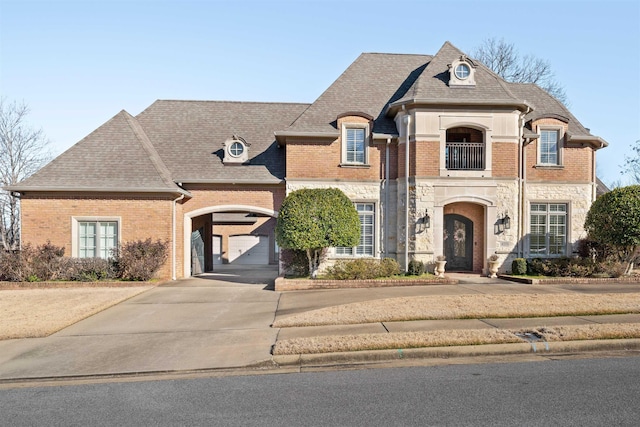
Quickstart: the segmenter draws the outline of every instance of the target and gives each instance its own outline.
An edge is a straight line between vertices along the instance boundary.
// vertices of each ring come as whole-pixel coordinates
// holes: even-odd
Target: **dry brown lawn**
[[[277,328],[304,326],[354,324],[396,321],[477,318],[501,318],[540,317],[635,313],[640,313],[640,293],[612,294],[585,294],[567,293],[561,294],[504,295],[471,295],[408,297],[385,299],[341,305],[315,310],[277,319],[273,326]]]
[[[640,293],[614,294],[568,294],[434,296],[384,299],[341,305],[315,310],[277,319],[273,326],[278,328],[308,326],[372,323],[398,321],[479,318],[510,318],[616,314],[625,313],[640,313]],[[317,353],[447,346],[510,343],[520,343],[525,341],[514,334],[525,330],[490,329],[470,330],[450,330],[310,337],[277,341],[273,351],[275,355]],[[561,341],[605,339],[640,338],[640,324],[595,324],[583,326],[558,326],[530,329],[525,331],[538,333],[545,341]]]
[[[273,351],[274,355],[327,353],[336,352],[433,347],[488,344],[521,343],[525,341],[514,334],[520,332],[536,332],[546,341],[564,341],[608,339],[640,338],[640,324],[595,324],[587,325],[544,327],[522,330],[490,329],[472,330],[450,330],[373,334],[310,337],[277,341]]]
[[[19,338],[44,337],[138,294],[153,286],[137,286],[135,287],[84,287],[78,288],[6,290],[0,290],[0,340]]]

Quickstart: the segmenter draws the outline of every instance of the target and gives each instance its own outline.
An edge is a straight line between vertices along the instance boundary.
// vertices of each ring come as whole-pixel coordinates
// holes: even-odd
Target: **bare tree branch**
[[[0,98],[0,240],[5,250],[18,248],[20,241],[20,209],[19,200],[1,188],[12,185],[25,179],[34,173],[52,158],[52,154],[49,148],[50,142],[45,138],[42,129],[33,129],[27,125],[26,120],[29,110],[25,104],[13,102],[9,103],[4,98]]]
[[[563,87],[555,78],[555,76],[548,61],[529,55],[520,57],[513,44],[508,43],[503,39],[487,38],[472,52],[472,56],[484,64],[498,75],[507,81],[517,83],[532,83],[536,84],[553,96],[563,104],[568,105],[568,99]]]
[[[640,140],[636,140],[632,147],[631,147],[634,153],[633,155],[624,155],[625,161],[623,165],[621,165],[622,169],[621,174],[626,174],[628,177],[631,184],[640,184]]]

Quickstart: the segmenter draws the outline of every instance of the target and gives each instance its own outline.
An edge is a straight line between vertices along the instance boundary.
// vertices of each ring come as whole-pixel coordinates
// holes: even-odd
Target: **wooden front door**
[[[469,219],[460,215],[454,214],[449,214],[444,216],[445,227],[444,230],[444,254],[447,260],[446,267],[448,271],[473,271],[473,222]]]

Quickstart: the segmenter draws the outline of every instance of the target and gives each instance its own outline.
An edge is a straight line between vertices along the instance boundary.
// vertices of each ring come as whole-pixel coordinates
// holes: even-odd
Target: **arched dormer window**
[[[449,82],[449,87],[475,87],[475,63],[464,55],[463,54],[460,58],[452,62],[449,66],[450,77]]]
[[[484,170],[486,153],[483,131],[468,127],[456,127],[446,130],[446,136],[445,161],[447,170]]]
[[[226,164],[242,164],[247,162],[249,158],[248,153],[248,149],[250,145],[242,138],[238,136],[234,135],[223,143],[224,151],[224,157],[223,162]]]

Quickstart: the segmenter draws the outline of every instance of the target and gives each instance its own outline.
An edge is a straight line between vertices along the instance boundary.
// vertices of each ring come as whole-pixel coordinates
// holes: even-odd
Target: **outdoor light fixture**
[[[503,217],[498,217],[497,221],[496,222],[496,234],[498,234],[503,233],[505,229],[510,229],[511,225],[510,222],[510,218],[509,216],[506,212]]]
[[[416,233],[420,233],[424,232],[427,228],[430,228],[430,217],[428,213],[428,210],[425,210],[424,216],[419,218],[416,222]]]

